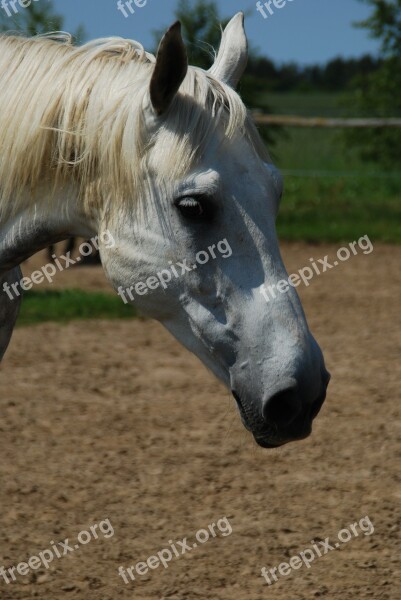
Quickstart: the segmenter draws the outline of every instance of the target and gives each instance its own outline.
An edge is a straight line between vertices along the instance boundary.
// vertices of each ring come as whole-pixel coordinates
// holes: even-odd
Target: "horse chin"
[[[254,436],[254,438],[257,444],[261,447],[265,449],[271,449],[278,448],[288,442],[274,443],[270,442]]]
[[[258,445],[264,448],[276,448],[292,442],[297,442],[306,439],[311,435],[312,429],[312,423],[303,422],[302,427],[298,427],[296,431],[294,429],[293,431],[281,432],[277,430],[273,431],[270,429],[263,431],[253,432],[254,439]]]
[[[261,447],[267,449],[272,449],[280,447],[291,442],[298,441],[305,439],[310,436],[310,432],[309,432],[299,437],[288,439],[279,439],[273,438],[266,436],[262,436],[254,433],[254,438],[257,444]]]

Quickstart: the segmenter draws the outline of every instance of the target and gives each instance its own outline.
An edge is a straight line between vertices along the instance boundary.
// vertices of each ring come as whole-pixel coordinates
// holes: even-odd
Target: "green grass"
[[[272,109],[276,114],[307,116],[330,116],[334,117],[349,116],[348,102],[349,94],[332,92],[269,92],[262,95],[262,98]]]
[[[133,306],[124,304],[120,297],[102,293],[86,292],[72,289],[66,290],[55,290],[33,291],[26,292],[23,297],[21,309],[17,324],[24,326],[49,321],[66,323],[72,320],[83,319],[111,319],[134,318],[137,314]]]
[[[295,177],[286,177],[286,191],[283,198],[277,225],[280,239],[294,240],[344,242],[352,241],[366,234],[374,241],[401,243],[401,204],[400,199],[401,177],[385,182],[373,179],[355,178],[329,178],[299,179]]]
[[[285,189],[277,226],[281,239],[342,242],[352,240],[368,233],[372,240],[386,242],[401,243],[401,172],[384,172],[380,166],[362,161],[354,147],[347,147],[340,129],[285,128],[272,149],[272,157],[284,175]],[[347,95],[311,93],[270,93],[266,98],[275,113],[313,116],[349,116],[353,112],[348,108]]]

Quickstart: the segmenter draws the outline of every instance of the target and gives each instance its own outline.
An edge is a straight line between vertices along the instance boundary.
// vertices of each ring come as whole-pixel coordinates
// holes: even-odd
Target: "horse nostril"
[[[274,423],[278,426],[286,426],[292,423],[297,417],[301,411],[301,403],[295,388],[288,388],[290,389],[283,390],[275,394],[264,403],[263,414],[265,421]]]

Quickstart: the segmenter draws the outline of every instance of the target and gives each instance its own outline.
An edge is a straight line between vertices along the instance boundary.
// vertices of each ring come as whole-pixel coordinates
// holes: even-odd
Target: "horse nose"
[[[290,384],[266,398],[263,403],[262,410],[262,415],[266,425],[275,426],[279,432],[290,437],[295,439],[305,437],[310,433],[312,422],[319,412],[323,404],[326,397],[326,391],[330,376],[327,372],[322,382],[321,394],[310,403],[304,401],[303,396],[296,382]]]
[[[273,423],[280,428],[289,426],[294,422],[301,412],[302,406],[296,386],[291,386],[277,392],[264,401],[262,409],[263,418],[268,423]]]

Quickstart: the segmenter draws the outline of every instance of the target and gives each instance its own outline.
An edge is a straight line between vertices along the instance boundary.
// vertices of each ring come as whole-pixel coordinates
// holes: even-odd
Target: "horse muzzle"
[[[327,388],[330,379],[330,375],[326,370],[322,377],[319,395],[311,401],[306,401],[295,381],[291,381],[273,393],[267,394],[262,403],[261,410],[256,409],[254,404],[249,402],[234,390],[231,391],[237,403],[243,424],[253,435],[258,445],[264,448],[275,448],[290,442],[304,439],[308,437],[312,430],[312,422],[318,414],[325,400]]]

